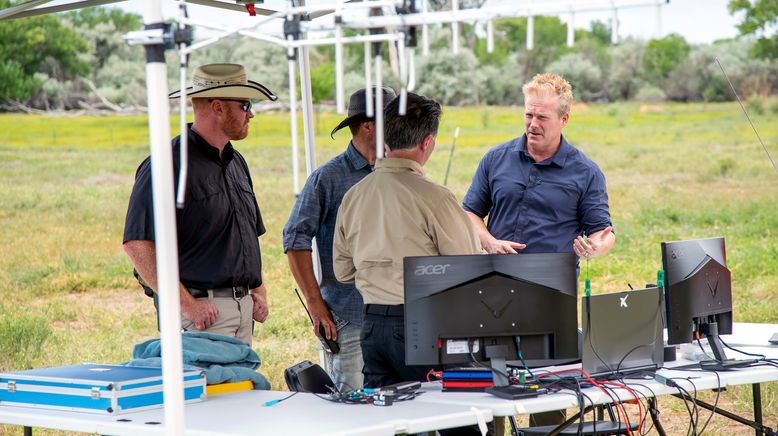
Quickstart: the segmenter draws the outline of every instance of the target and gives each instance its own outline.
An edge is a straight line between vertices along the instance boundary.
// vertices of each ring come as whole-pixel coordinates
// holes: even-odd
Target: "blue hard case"
[[[74,411],[104,414],[118,414],[160,407],[163,405],[162,376],[161,368],[141,367],[131,367],[116,365],[83,364],[4,373],[0,374],[0,406],[4,405]],[[206,398],[206,379],[203,371],[184,371],[184,398],[186,403],[201,401]]]

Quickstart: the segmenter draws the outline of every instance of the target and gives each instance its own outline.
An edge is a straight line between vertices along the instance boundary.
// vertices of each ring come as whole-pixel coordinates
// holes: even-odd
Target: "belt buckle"
[[[242,290],[242,288],[235,286],[234,286],[230,289],[232,289],[233,299],[237,301],[238,300],[243,297],[238,298],[238,291]]]

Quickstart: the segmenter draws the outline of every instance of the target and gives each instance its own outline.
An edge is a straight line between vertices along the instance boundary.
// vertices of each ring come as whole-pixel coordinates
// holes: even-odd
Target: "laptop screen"
[[[582,363],[583,370],[593,376],[660,368],[663,364],[663,299],[661,287],[588,296],[582,299],[583,344]]]

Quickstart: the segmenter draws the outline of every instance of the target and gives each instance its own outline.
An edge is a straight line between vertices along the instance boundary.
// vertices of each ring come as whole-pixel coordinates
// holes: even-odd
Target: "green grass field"
[[[132,278],[132,268],[121,247],[124,218],[135,169],[149,152],[147,120],[142,116],[110,116],[50,117],[2,114],[0,122],[0,371],[85,362],[117,363],[129,359],[134,344],[157,335],[153,305]],[[728,261],[732,274],[736,321],[778,324],[778,177],[736,104],[671,104],[644,108],[637,104],[616,104],[603,106],[576,106],[565,132],[567,138],[600,165],[606,176],[617,243],[609,255],[584,264],[582,276],[588,271],[594,292],[616,291],[653,282],[661,266],[660,241],[718,236],[726,236]],[[318,362],[318,353],[309,323],[293,292],[294,283],[281,246],[281,231],[294,200],[292,180],[288,113],[264,113],[254,118],[249,138],[235,145],[248,160],[268,233],[261,238],[265,279],[270,293],[271,315],[255,332],[255,346],[263,360],[262,371],[277,389],[284,389],[283,369],[306,358]],[[431,179],[442,184],[455,128],[461,129],[448,185],[461,200],[480,158],[491,147],[518,135],[523,129],[520,108],[446,108],[435,153],[425,169]],[[342,117],[320,112],[315,119],[318,164],[341,152],[348,139],[344,131],[331,141],[329,131]],[[686,409],[679,400],[662,398],[663,420],[670,435],[687,431]],[[773,114],[755,117],[757,128],[774,156],[778,158],[778,122]],[[744,415],[751,408],[749,387],[728,389],[719,403]],[[770,383],[762,390],[767,425],[778,425],[778,385]],[[749,434],[753,431],[714,417],[712,434]],[[170,123],[174,133],[178,127],[175,117]],[[0,427],[0,433],[22,430]],[[712,402],[714,396],[707,392],[702,396]]]

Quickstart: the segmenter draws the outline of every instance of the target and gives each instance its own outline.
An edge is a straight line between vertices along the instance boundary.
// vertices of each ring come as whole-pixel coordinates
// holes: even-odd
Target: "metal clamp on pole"
[[[122,38],[130,45],[142,45],[147,47],[147,57],[149,46],[159,46],[163,51],[176,48],[176,44],[190,44],[193,40],[193,32],[191,26],[186,26],[180,28],[172,23],[154,23],[145,25],[144,30],[127,32]]]

